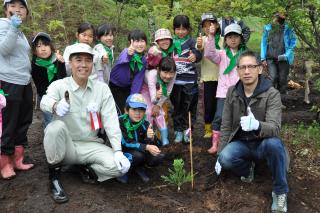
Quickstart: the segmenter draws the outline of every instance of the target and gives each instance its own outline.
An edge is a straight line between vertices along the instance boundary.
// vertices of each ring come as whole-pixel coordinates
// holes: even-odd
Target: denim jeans
[[[217,98],[216,107],[216,111],[214,117],[214,121],[213,119],[212,126],[213,130],[218,131],[220,131],[222,121],[222,117],[223,113],[224,105],[225,98]]]
[[[222,151],[219,155],[218,160],[222,167],[221,169],[230,170],[234,173],[239,176],[249,176],[249,170],[251,165],[251,161],[260,160],[266,160],[269,168],[272,174],[273,190],[276,194],[282,194],[288,192],[287,174],[287,161],[286,157],[285,148],[281,140],[275,136],[271,138],[266,138],[261,141],[251,142],[245,142],[237,140],[230,142]]]

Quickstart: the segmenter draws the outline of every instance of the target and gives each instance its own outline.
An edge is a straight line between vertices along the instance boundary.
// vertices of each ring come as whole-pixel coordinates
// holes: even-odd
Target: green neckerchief
[[[47,69],[48,80],[50,83],[53,79],[58,70],[57,69],[56,65],[52,62],[52,57],[48,58],[49,59],[44,59],[37,57],[36,60],[36,65],[41,66],[39,67],[43,67]]]
[[[4,92],[1,88],[0,90],[0,94],[4,96],[8,96],[8,94],[4,93]]]
[[[216,49],[221,49],[220,44],[219,46],[220,36],[217,32],[215,35],[215,43]]]
[[[228,46],[226,49],[226,53],[228,57],[230,60],[230,62],[228,66],[223,73],[224,75],[228,74],[233,70],[236,65],[237,60],[238,58],[241,54],[243,52],[246,50],[246,46],[244,45],[240,45],[240,47],[237,53],[233,56],[231,49]]]
[[[173,43],[174,49],[178,52],[176,53],[180,56],[182,52],[182,44],[191,37],[189,36],[191,35],[187,35],[183,38],[179,38],[178,36],[174,35],[173,38]]]
[[[102,44],[104,48],[107,52],[108,54],[109,62],[111,62],[110,65],[112,65],[113,61],[113,54],[112,49],[101,42],[98,42],[98,44]]]
[[[142,55],[137,53],[135,53],[132,57],[129,63],[130,68],[133,73],[135,70],[135,66],[137,65],[139,72],[143,69],[144,65],[141,59],[142,57]]]
[[[132,132],[137,130],[144,122],[146,117],[144,114],[144,116],[138,123],[134,124],[133,125],[130,121],[129,115],[126,113],[119,117],[123,119],[124,125],[127,131],[127,134],[130,139],[133,139],[133,135]]]
[[[171,55],[173,52],[175,48],[175,45],[173,45],[173,42],[167,50],[165,50],[161,49],[162,53],[162,56],[163,58]]]
[[[157,81],[161,86],[162,90],[162,94],[166,97],[168,97],[167,91],[167,87],[168,83],[165,82],[161,79],[159,73],[157,76]]]

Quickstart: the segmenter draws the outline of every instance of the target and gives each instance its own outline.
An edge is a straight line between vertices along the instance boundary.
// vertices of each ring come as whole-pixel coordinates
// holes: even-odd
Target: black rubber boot
[[[50,192],[51,190],[53,200],[58,203],[64,203],[68,201],[69,200],[64,190],[60,181],[61,166],[57,166],[50,165],[49,168],[49,174],[50,188]]]

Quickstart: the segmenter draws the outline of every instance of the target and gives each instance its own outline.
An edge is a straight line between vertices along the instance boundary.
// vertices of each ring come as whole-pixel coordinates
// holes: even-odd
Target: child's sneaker
[[[185,143],[190,143],[190,133],[189,129],[185,130],[184,129],[183,135],[183,139]]]
[[[115,178],[118,179],[116,180],[123,184],[127,184],[128,182],[128,173],[124,174],[123,176]]]
[[[283,194],[277,195],[273,192],[272,193],[272,212],[287,212],[287,194]]]
[[[253,160],[250,168],[249,175],[247,177],[241,176],[240,180],[241,178],[241,182],[242,181],[246,183],[250,183],[253,182],[254,178],[254,172],[255,162],[254,164]]]
[[[150,178],[146,175],[145,170],[143,167],[138,167],[140,168],[136,168],[135,171],[142,180],[144,183],[145,181],[145,183],[150,181]]]
[[[175,137],[174,141],[175,143],[179,143],[183,141],[183,132],[177,131],[174,132]]]

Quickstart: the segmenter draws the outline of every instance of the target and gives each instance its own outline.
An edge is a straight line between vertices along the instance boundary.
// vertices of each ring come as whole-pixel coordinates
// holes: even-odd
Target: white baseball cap
[[[26,7],[27,8],[28,7],[27,0],[20,0]],[[3,5],[5,5],[6,3],[10,3],[14,0],[4,0]]]
[[[86,53],[92,55],[90,56],[94,56],[93,49],[87,44],[81,43],[77,43],[70,46],[70,50],[69,54],[70,52],[69,60],[71,56],[72,55],[78,53]]]
[[[236,34],[242,35],[242,30],[240,26],[240,25],[234,23],[229,25],[225,28],[224,32],[224,36],[226,36],[228,34],[233,32],[234,33],[238,33]]]

